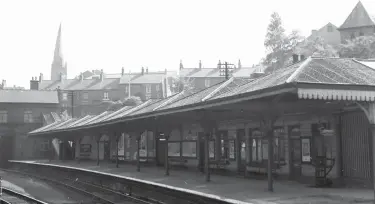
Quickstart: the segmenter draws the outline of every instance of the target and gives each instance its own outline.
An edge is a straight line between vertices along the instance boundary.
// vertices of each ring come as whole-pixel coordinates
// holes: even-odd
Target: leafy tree
[[[375,58],[375,35],[370,35],[368,36],[360,36],[354,39],[350,40],[343,44],[340,44],[338,49],[339,49],[339,57],[356,58],[367,59],[371,58]]]
[[[309,38],[298,44],[294,49],[294,53],[297,54],[302,54],[306,56],[310,56],[329,57],[336,57],[338,56],[338,52],[336,48],[331,45],[325,43],[324,39],[320,36],[316,36],[316,37]]]
[[[107,111],[114,111],[118,110],[123,107],[123,103],[119,100],[117,101],[110,101],[108,104]]]
[[[192,90],[194,88],[193,79],[182,77],[180,77],[176,76],[178,77],[173,77],[171,87],[172,92],[174,93],[178,93],[184,90]]]
[[[142,103],[142,101],[140,97],[135,96],[131,96],[126,98],[125,98],[122,103],[123,106],[136,106]]]
[[[298,31],[293,31],[291,34],[287,35],[283,26],[281,18],[278,13],[275,12],[271,14],[271,20],[268,26],[264,44],[268,53],[264,59],[263,63],[266,67],[266,72],[271,72],[278,68],[283,67],[290,62],[294,47],[304,39],[301,36]]]

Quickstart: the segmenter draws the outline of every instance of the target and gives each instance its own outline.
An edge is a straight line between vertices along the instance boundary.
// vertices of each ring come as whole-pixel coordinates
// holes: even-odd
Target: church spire
[[[51,80],[57,80],[59,79],[61,75],[64,75],[66,78],[67,72],[67,65],[65,61],[64,60],[62,50],[61,38],[62,28],[61,23],[60,23],[56,40],[54,54],[53,60],[51,68]]]

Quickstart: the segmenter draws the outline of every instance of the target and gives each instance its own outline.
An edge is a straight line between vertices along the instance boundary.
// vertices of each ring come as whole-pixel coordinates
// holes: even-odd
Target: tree
[[[361,36],[351,40],[349,40],[344,44],[340,44],[338,49],[339,49],[339,57],[356,58],[367,59],[371,58],[375,58],[375,35],[371,35],[369,36]]]
[[[298,54],[306,56],[310,56],[329,57],[336,57],[338,56],[338,52],[334,47],[330,45],[325,43],[324,39],[320,36],[315,36],[317,37],[313,37],[306,39],[302,42],[297,45],[294,49],[294,54]]]
[[[136,96],[131,96],[126,98],[125,98],[122,103],[123,106],[136,106],[141,104],[142,102],[141,98]]]
[[[107,111],[114,111],[118,110],[123,107],[123,103],[119,100],[117,101],[110,101],[108,104]]]
[[[171,87],[171,89],[173,93],[177,93],[181,92],[185,90],[192,90],[194,88],[193,79],[188,78],[184,77],[180,77],[176,76],[178,77],[173,77]]]
[[[131,96],[126,98],[121,101],[122,100],[114,101],[103,101],[102,104],[103,104],[107,107],[106,110],[109,111],[116,111],[120,109],[125,106],[136,106],[142,103],[142,101],[140,97],[136,96]]]
[[[287,35],[283,26],[281,18],[278,13],[275,12],[271,14],[271,20],[268,26],[264,44],[268,53],[264,59],[263,63],[266,67],[266,72],[272,72],[276,69],[283,67],[290,62],[294,47],[304,39],[301,36],[298,31],[293,31],[291,34]]]

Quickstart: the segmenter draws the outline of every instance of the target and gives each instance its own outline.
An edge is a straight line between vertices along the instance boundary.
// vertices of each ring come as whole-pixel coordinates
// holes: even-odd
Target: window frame
[[[204,84],[206,88],[209,87],[210,87],[210,83],[211,85],[210,80],[209,78],[205,78]]]
[[[25,110],[24,113],[24,123],[33,123],[33,118],[32,111],[30,110]]]
[[[83,100],[88,100],[89,96],[88,97],[88,92],[84,92],[83,94],[83,98],[82,96]]]
[[[109,92],[105,91],[103,94],[103,100],[109,100]]]
[[[145,87],[145,93],[147,94],[151,94],[152,90],[152,88],[151,84],[146,84]]]
[[[0,110],[0,124],[2,123],[5,124],[3,123],[8,123],[8,111],[4,110]]]
[[[66,93],[62,93],[62,100],[67,101],[68,99],[68,93],[64,92]]]

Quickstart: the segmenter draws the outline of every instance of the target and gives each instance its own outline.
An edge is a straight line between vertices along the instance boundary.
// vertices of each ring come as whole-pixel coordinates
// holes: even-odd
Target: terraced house
[[[212,172],[223,172],[250,176],[255,173],[266,173],[268,177],[268,187],[271,192],[273,188],[273,175],[277,173],[279,179],[283,178],[303,182],[308,182],[319,186],[333,184],[353,184],[358,182],[373,187],[373,143],[375,102],[375,70],[362,61],[351,59],[310,57],[253,80],[233,77],[227,80],[197,92],[184,91],[164,99],[151,99],[136,107],[125,107],[114,112],[104,112],[97,116],[77,118],[56,123],[35,130],[29,133],[30,137],[76,142],[74,157],[56,149],[63,159],[96,159],[98,164],[104,160],[135,162],[135,168],[141,172],[141,164],[145,162],[157,165],[164,165],[166,175],[179,172],[170,171],[170,166],[183,166],[204,172],[206,181],[213,179]]]
[[[225,62],[221,63],[221,61],[218,62],[217,67],[212,68],[204,67],[201,61],[199,61],[199,65],[194,68],[190,68],[184,67],[182,60],[179,67],[179,77],[184,81],[190,84],[191,88],[194,88],[200,90],[214,85],[222,82],[226,80],[225,69]],[[229,77],[244,78],[256,78],[264,73],[264,66],[260,65],[249,67],[242,66],[240,59],[237,65],[228,65],[228,73]]]

